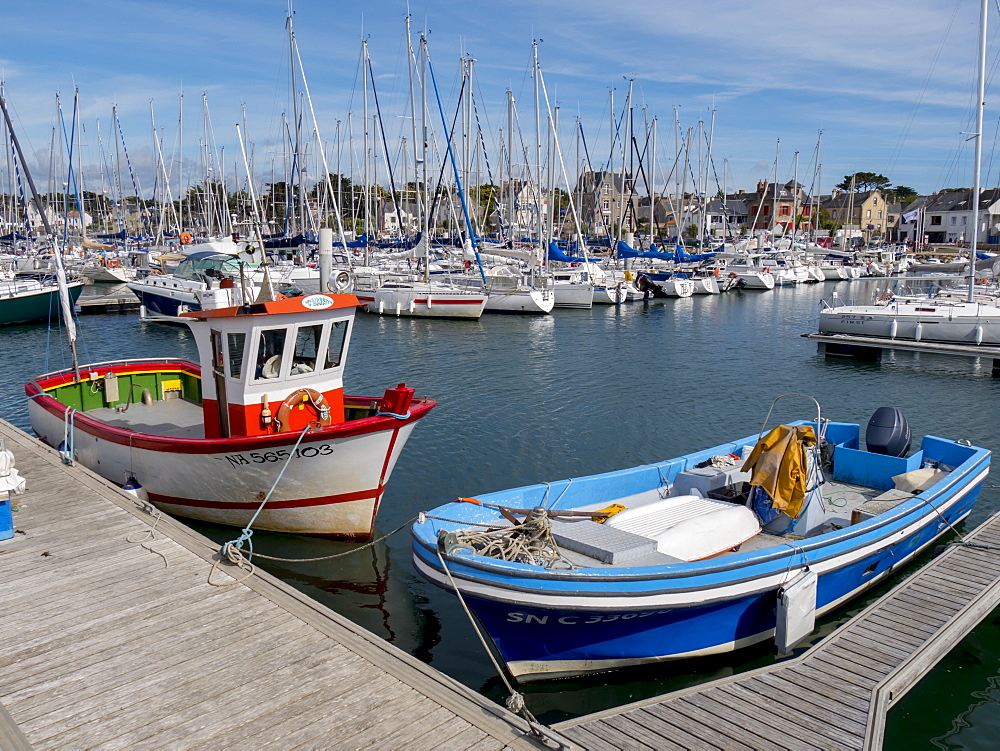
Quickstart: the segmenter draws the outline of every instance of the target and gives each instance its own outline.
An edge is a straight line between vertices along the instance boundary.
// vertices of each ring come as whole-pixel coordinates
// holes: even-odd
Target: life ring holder
[[[307,402],[311,404],[318,414],[320,426],[325,427],[332,424],[332,416],[330,408],[325,396],[314,389],[308,388],[300,388],[288,395],[282,402],[277,411],[275,418],[275,425],[278,432],[287,432],[290,428],[290,413],[293,408]]]

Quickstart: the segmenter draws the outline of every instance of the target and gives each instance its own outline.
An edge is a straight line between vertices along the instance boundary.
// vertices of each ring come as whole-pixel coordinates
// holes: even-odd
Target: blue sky
[[[970,131],[972,127],[979,3],[974,0],[926,0],[808,3],[797,0],[621,0],[501,0],[495,3],[383,0],[378,2],[295,0],[295,32],[325,142],[335,140],[338,119],[345,138],[349,110],[357,130],[363,100],[358,76],[361,39],[367,37],[389,139],[405,135],[406,65],[403,18],[410,12],[414,32],[427,31],[431,56],[448,112],[454,105],[460,55],[475,57],[477,107],[485,129],[506,128],[505,90],[513,90],[525,138],[533,140],[531,41],[539,38],[539,58],[550,97],[560,107],[561,136],[570,168],[576,150],[571,123],[580,116],[594,163],[604,162],[609,149],[609,89],[620,109],[631,78],[634,82],[634,105],[658,123],[658,182],[673,162],[675,107],[684,132],[715,115],[713,160],[720,175],[727,159],[727,188],[754,188],[758,180],[772,177],[777,152],[779,180],[791,180],[797,151],[799,181],[809,187],[813,180],[815,148],[821,130],[822,192],[855,170],[879,172],[922,193],[972,184]],[[179,95],[184,94],[183,148],[189,176],[195,177],[199,141],[205,141],[201,97],[206,96],[217,150],[224,146],[225,170],[235,173],[239,156],[236,126],[244,117],[259,173],[280,160],[281,112],[290,109],[286,0],[90,0],[83,2],[48,1],[5,6],[0,70],[26,151],[34,154],[36,181],[46,184],[57,91],[68,114],[75,86],[80,90],[85,171],[99,163],[98,121],[106,155],[114,149],[111,112],[115,104],[133,167],[145,186],[151,184],[155,158],[150,120],[151,101],[165,152],[178,150]],[[1000,113],[987,88],[983,186],[998,184],[1000,160],[992,161]],[[991,31],[988,70],[995,68],[995,36]]]

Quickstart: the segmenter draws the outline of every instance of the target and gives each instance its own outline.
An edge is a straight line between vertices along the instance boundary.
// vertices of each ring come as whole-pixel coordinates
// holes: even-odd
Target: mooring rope
[[[485,651],[509,693],[508,698],[505,703],[509,710],[520,715],[527,721],[531,734],[543,738],[543,734],[538,727],[539,723],[527,707],[523,696],[520,692],[516,691],[508,679],[505,671],[500,665],[495,655],[488,645],[477,622],[468,606],[451,573],[439,548],[436,549],[437,556],[446,575],[448,580]],[[506,669],[506,661],[503,665]]]
[[[255,568],[248,558],[243,555],[242,548],[244,542],[248,544],[250,557],[253,555],[252,526],[264,508],[283,476],[286,470],[297,453],[298,447],[305,436],[313,427],[319,427],[319,422],[310,422],[302,430],[287,458],[269,490],[261,501],[258,507],[242,531],[239,537],[222,545],[212,568],[209,573],[208,582],[214,586],[226,586],[243,582],[253,575]],[[216,582],[211,579],[223,559],[247,572],[245,576],[225,582]]]
[[[471,548],[476,554],[507,561],[538,565],[543,565],[549,570],[559,563],[563,563],[571,570],[575,570],[576,566],[563,556],[552,535],[550,518],[540,506],[521,524],[514,526],[480,532],[461,531],[454,533],[458,545]]]
[[[155,533],[156,526],[162,517],[162,512],[150,503],[140,503],[140,508],[147,513],[152,514],[156,514],[152,525],[146,529],[132,532],[126,536],[126,542],[134,544],[141,543],[141,547],[160,556],[164,559],[165,568],[169,566],[169,561],[164,553],[158,550],[153,549],[150,542],[156,540]],[[136,538],[135,535],[142,535]]]

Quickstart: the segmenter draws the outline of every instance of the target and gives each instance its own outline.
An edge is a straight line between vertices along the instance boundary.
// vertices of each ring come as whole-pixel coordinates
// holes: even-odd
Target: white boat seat
[[[756,516],[748,507],[710,498],[690,495],[668,498],[614,515],[605,524],[611,527],[656,540],[658,552],[686,561],[700,560],[737,547],[760,532],[760,524]]]

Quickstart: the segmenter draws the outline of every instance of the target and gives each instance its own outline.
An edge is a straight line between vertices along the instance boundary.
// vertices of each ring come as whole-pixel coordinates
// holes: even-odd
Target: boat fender
[[[144,501],[148,500],[148,494],[133,474],[129,474],[124,482],[121,489],[138,499]]]
[[[314,389],[308,388],[300,388],[290,394],[283,401],[279,407],[275,419],[276,428],[278,432],[287,432],[290,428],[290,422],[289,418],[291,410],[296,406],[303,407],[307,403],[311,403],[319,417],[320,425],[324,427],[329,426],[332,422],[330,407],[324,395]]]

